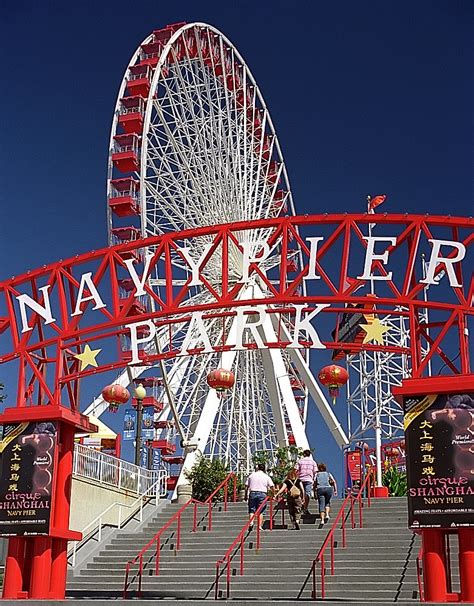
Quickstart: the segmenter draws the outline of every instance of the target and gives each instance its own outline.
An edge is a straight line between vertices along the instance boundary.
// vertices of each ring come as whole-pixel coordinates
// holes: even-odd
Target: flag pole
[[[381,399],[379,375],[380,363],[380,352],[374,352],[375,359],[374,361],[375,365],[374,370],[376,376],[375,395],[375,422],[374,426],[375,440],[376,476],[376,487],[382,487],[382,442],[381,419]],[[372,196],[368,195],[367,198],[367,214],[375,214],[375,210],[371,208]],[[368,222],[368,231],[369,237],[372,237],[372,229],[374,224]],[[373,296],[374,294],[374,282],[372,278],[370,280],[370,291]]]

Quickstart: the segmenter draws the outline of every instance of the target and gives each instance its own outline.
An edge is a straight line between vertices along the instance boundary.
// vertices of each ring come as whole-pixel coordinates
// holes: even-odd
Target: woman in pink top
[[[311,451],[308,449],[303,451],[303,457],[297,462],[296,469],[298,477],[304,485],[305,492],[305,496],[303,508],[303,513],[307,514],[311,513],[308,510],[309,501],[313,491],[313,485],[315,476],[318,470],[317,464],[311,456]]]
[[[248,510],[250,519],[253,520],[254,515],[266,497],[268,489],[274,487],[273,481],[265,472],[265,464],[257,464],[257,470],[248,477],[246,484],[246,491],[245,498],[248,499]],[[259,526],[263,531],[263,514],[265,507],[259,513],[258,520]],[[253,529],[253,521],[249,528]]]

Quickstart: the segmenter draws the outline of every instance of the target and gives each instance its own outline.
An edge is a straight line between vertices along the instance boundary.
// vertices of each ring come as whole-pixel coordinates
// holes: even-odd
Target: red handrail
[[[218,599],[219,589],[220,569],[223,564],[227,565],[226,574],[226,598],[230,598],[230,584],[231,574],[230,564],[234,548],[237,552],[240,548],[240,575],[244,575],[244,546],[246,534],[255,520],[257,521],[256,536],[256,550],[260,549],[260,527],[258,523],[259,516],[268,502],[270,506],[269,520],[270,524],[270,530],[273,530],[273,515],[274,503],[284,503],[284,498],[277,501],[271,496],[267,496],[262,502],[254,514],[248,520],[222,558],[216,562],[215,597],[216,601]],[[282,507],[282,525],[284,525],[284,507]]]
[[[212,531],[212,500],[219,491],[224,487],[224,511],[227,511],[229,482],[233,478],[233,502],[237,501],[237,477],[235,473],[231,471],[225,479],[204,502],[192,498],[176,512],[141,550],[134,558],[128,561],[126,566],[123,595],[123,599],[126,599],[129,587],[132,581],[128,582],[131,567],[139,561],[138,580],[138,596],[141,597],[142,591],[143,561],[143,556],[156,542],[155,559],[155,567],[154,574],[159,575],[160,560],[161,538],[162,533],[166,530],[176,521],[177,525],[176,546],[176,550],[180,550],[181,538],[181,514],[192,504],[194,504],[193,521],[193,533],[198,526],[197,519],[197,509],[199,505],[208,505],[208,510],[207,514],[209,521],[207,531]]]
[[[321,598],[325,599],[325,552],[329,544],[330,547],[330,574],[335,575],[334,542],[334,536],[340,522],[341,522],[342,542],[342,547],[346,548],[346,517],[350,515],[352,529],[356,527],[354,511],[357,501],[359,505],[359,528],[362,528],[363,523],[362,506],[362,499],[364,494],[364,490],[367,489],[367,506],[371,507],[371,482],[372,474],[368,472],[355,498],[349,493],[344,500],[340,509],[316,557],[313,561],[311,569],[312,579],[312,599],[317,600],[316,581],[316,567],[319,562],[321,565]],[[346,515],[346,508],[349,504],[349,510]]]

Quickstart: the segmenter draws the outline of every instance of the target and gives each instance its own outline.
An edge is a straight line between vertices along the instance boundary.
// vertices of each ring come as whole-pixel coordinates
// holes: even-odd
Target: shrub
[[[192,497],[204,502],[225,479],[229,473],[228,466],[222,461],[218,459],[211,459],[201,456],[189,472],[185,473],[192,486]],[[212,500],[218,501],[223,499],[225,489],[221,489]]]
[[[388,467],[384,472],[382,476],[382,484],[389,489],[390,496],[401,497],[407,495],[407,479],[406,472],[399,471],[396,467]]]

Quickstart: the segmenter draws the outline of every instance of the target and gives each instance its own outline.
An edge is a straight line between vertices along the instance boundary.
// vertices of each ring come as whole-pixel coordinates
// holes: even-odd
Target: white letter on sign
[[[325,239],[322,237],[311,237],[306,239],[310,244],[310,255],[308,267],[308,275],[303,278],[306,280],[320,279],[322,277],[316,274],[316,265],[317,259],[318,243]]]
[[[396,237],[363,237],[368,243],[365,260],[364,272],[361,276],[357,276],[357,279],[366,280],[382,280],[386,281],[392,279],[392,272],[388,272],[387,276],[375,275],[371,274],[372,264],[373,260],[380,260],[384,265],[387,264],[389,252],[387,249],[382,255],[374,253],[375,242],[389,242],[393,247],[396,243]]]
[[[146,294],[144,289],[144,285],[148,276],[149,272],[149,267],[154,255],[150,253],[148,253],[145,258],[144,270],[142,276],[141,281],[139,278],[134,266],[134,259],[128,259],[124,261],[136,289],[135,298]]]
[[[144,321],[133,323],[124,327],[130,329],[131,349],[132,356],[129,364],[135,364],[141,362],[139,355],[138,345],[149,342],[153,340],[156,334],[156,328],[154,324],[151,320],[144,320]],[[138,327],[144,327],[149,329],[150,334],[142,338],[138,337]]]
[[[198,348],[198,344],[202,342],[204,346],[202,353],[212,353],[213,351],[202,317],[204,312],[202,311],[197,311],[192,314],[186,335],[179,354],[177,355],[188,355],[188,349],[194,349]]]
[[[106,307],[106,306],[102,301],[96,288],[91,278],[93,272],[89,272],[82,275],[80,284],[79,289],[78,297],[76,303],[75,309],[71,316],[81,315],[83,312],[80,308],[81,304],[87,301],[93,300],[95,303],[95,307],[91,308],[94,310],[100,309]],[[91,295],[83,297],[83,293],[86,285]]]
[[[203,284],[199,277],[199,272],[201,265],[209,251],[213,245],[213,243],[209,243],[204,246],[203,251],[196,264],[193,258],[190,253],[191,248],[187,247],[183,247],[178,249],[183,255],[191,268],[192,272],[192,280],[188,286],[194,286]]]
[[[242,277],[240,282],[248,282],[249,278],[249,267],[251,263],[261,262],[268,257],[270,253],[270,249],[267,243],[262,240],[258,240],[254,242],[247,241],[240,243],[243,249],[242,264]]]
[[[258,307],[244,306],[237,309],[236,324],[236,333],[237,331],[235,350],[241,350],[246,349],[243,344],[243,334],[245,330],[249,330],[253,337],[258,348],[262,349],[266,348],[257,327],[262,325],[266,318],[267,314],[263,307]],[[252,315],[257,315],[256,320],[252,319]]]
[[[428,240],[433,246],[430,260],[428,264],[426,279],[420,281],[421,283],[432,284],[436,284],[440,283],[435,278],[435,272],[438,264],[442,264],[445,266],[446,272],[449,278],[450,285],[453,287],[460,287],[463,285],[459,283],[452,264],[459,262],[465,257],[466,249],[462,243],[453,241],[430,239]],[[442,245],[454,247],[459,252],[453,257],[444,257],[440,256],[440,249]]]
[[[308,337],[312,342],[311,348],[325,349],[324,345],[321,341],[314,327],[310,324],[310,320],[320,313],[325,308],[330,307],[330,304],[317,304],[315,309],[309,314],[302,318],[302,310],[307,305],[294,305],[296,311],[293,341],[288,347],[293,348],[300,348],[305,347],[299,343],[299,334],[301,331],[305,331]]]
[[[20,306],[20,312],[23,326],[22,333],[32,330],[32,327],[28,326],[28,322],[26,314],[26,310],[25,306],[27,306],[42,317],[45,321],[45,324],[49,324],[56,321],[52,316],[48,291],[50,287],[50,285],[42,287],[38,289],[43,293],[44,303],[44,307],[34,300],[27,294],[23,294],[16,297]]]

